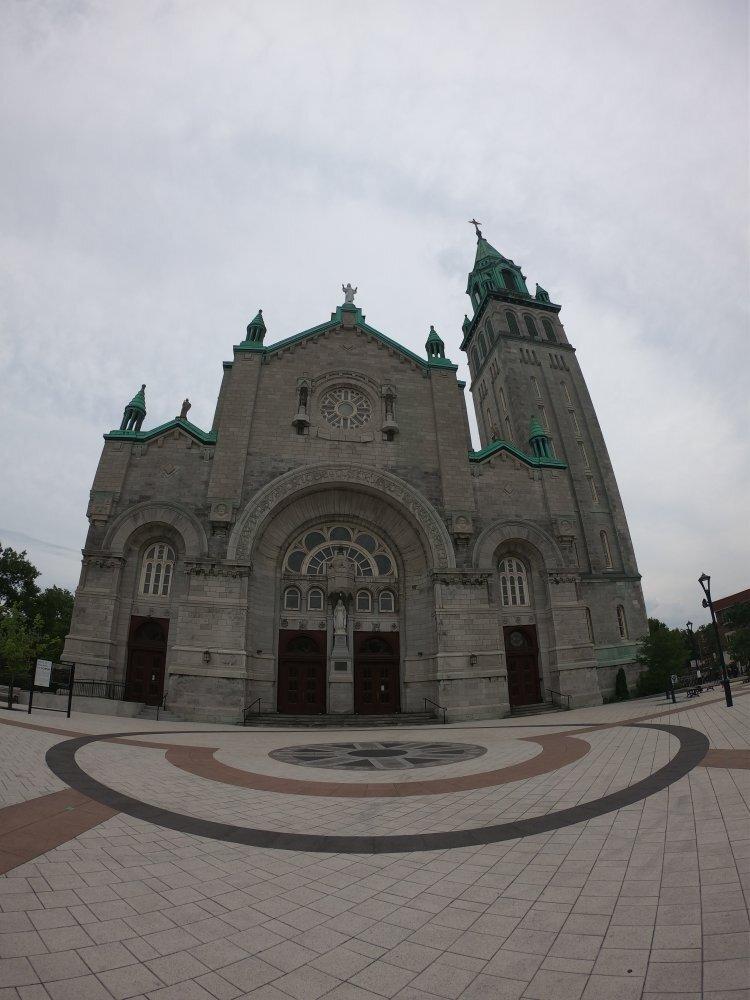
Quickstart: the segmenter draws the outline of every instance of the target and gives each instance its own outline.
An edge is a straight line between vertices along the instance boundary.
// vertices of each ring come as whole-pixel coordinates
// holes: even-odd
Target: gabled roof
[[[257,352],[261,350],[268,355],[278,352],[314,337],[343,326],[343,312],[354,314],[354,327],[366,333],[390,348],[400,353],[422,368],[427,369],[434,367],[448,368],[454,371],[458,371],[458,366],[444,358],[427,359],[421,357],[365,322],[365,317],[361,310],[352,304],[344,304],[337,308],[329,321],[308,329],[270,345],[249,345],[245,343],[235,345],[234,350],[237,354],[249,350]]]
[[[469,462],[480,463],[494,455],[504,452],[512,455],[531,467],[537,467],[562,469],[567,468],[566,462],[553,458],[541,458],[526,454],[511,443],[501,440],[497,440],[478,451],[469,451]]]
[[[202,444],[215,444],[217,440],[217,431],[206,432],[185,419],[175,418],[148,431],[132,431],[114,430],[104,435],[104,440],[123,440],[137,442],[146,442],[152,440],[161,435],[175,429],[181,430]]]

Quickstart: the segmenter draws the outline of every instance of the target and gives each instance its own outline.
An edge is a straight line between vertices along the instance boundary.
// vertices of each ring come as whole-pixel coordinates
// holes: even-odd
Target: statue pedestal
[[[352,656],[348,645],[346,634],[336,634],[334,638],[329,661],[328,682],[328,711],[332,713],[352,713],[354,709]]]

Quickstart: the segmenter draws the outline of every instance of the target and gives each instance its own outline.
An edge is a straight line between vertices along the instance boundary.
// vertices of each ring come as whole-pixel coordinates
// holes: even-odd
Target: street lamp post
[[[721,639],[717,621],[711,597],[710,588],[710,576],[704,572],[700,577],[698,581],[705,595],[702,604],[704,608],[708,608],[710,612],[716,640],[719,656],[722,675],[722,684],[724,689],[727,707],[732,707],[733,703],[730,683],[728,678]]]
[[[700,657],[695,634],[693,630],[693,625],[692,621],[687,621],[686,626],[690,642],[691,652],[698,666]]]

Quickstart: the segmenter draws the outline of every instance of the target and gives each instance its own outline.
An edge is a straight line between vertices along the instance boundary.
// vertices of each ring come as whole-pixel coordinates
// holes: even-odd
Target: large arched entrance
[[[289,630],[281,630],[279,636],[278,673],[278,709],[279,713],[304,714],[320,714],[326,711],[326,635],[325,631],[304,632]]]

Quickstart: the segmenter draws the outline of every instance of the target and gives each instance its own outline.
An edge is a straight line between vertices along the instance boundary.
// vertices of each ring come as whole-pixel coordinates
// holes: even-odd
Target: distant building
[[[743,604],[750,604],[750,589],[748,589],[720,599],[712,601],[723,643],[733,630],[727,626],[725,619],[727,612]],[[727,657],[731,660],[731,654]]]
[[[554,303],[539,285],[531,295],[521,268],[492,247],[479,233],[467,290],[474,314],[464,320],[461,347],[467,353],[481,446],[472,450],[464,391],[439,335],[431,326],[422,358],[366,323],[350,285],[328,321],[269,345],[260,311],[225,365],[212,428],[206,432],[187,420],[187,399],[179,417],[144,431],[145,387],[127,405],[121,428],[107,433],[88,508],[90,524],[65,657],[78,663],[77,677],[124,681],[128,698],[157,704],[166,693],[169,709],[188,718],[235,722],[256,698],[264,710],[283,713],[390,713],[424,710],[427,699],[447,708],[449,719],[501,717],[517,707],[570,698],[572,707],[597,704],[611,691],[620,665],[635,679],[637,642],[648,631],[640,579],[614,472],[583,375]]]

